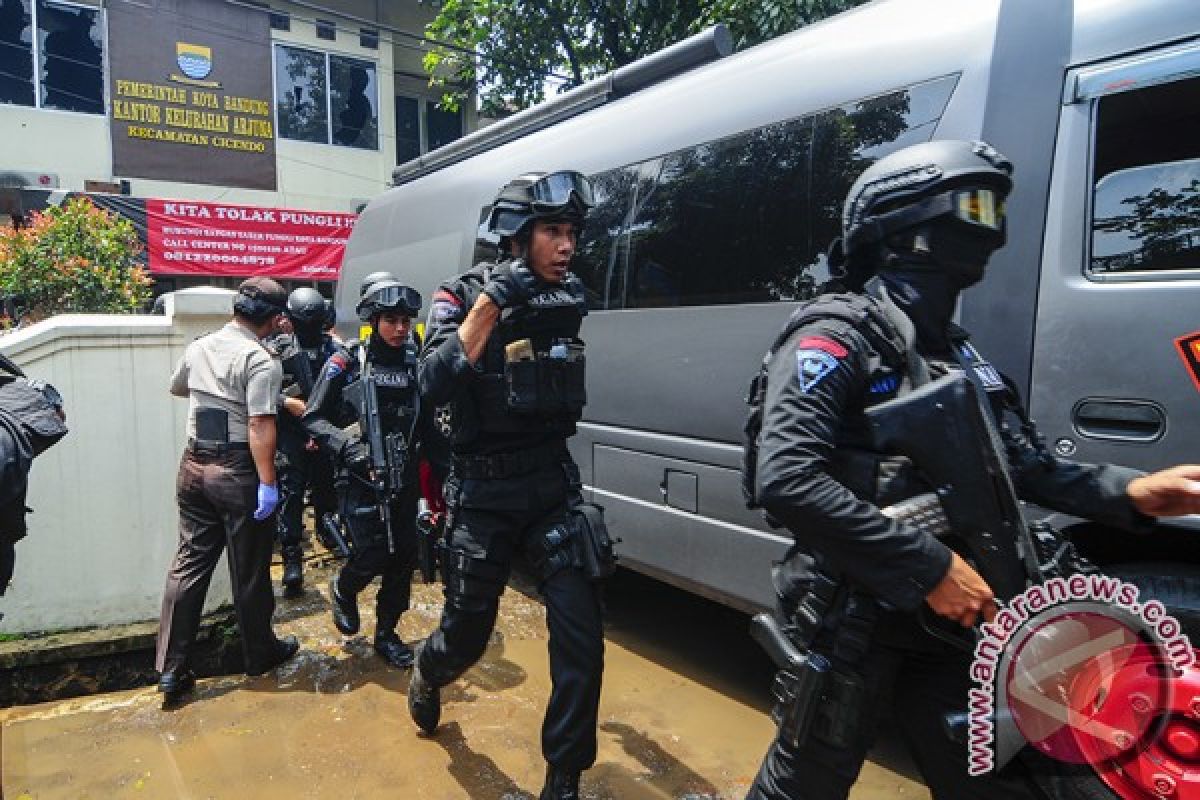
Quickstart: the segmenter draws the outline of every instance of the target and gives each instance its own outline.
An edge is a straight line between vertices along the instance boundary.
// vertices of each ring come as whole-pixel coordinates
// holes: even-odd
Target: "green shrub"
[[[0,293],[18,297],[20,305],[34,321],[59,313],[76,312],[131,313],[141,310],[149,300],[151,279],[137,261],[142,248],[136,230],[130,221],[96,207],[85,198],[73,198],[62,206],[33,214],[29,224],[21,229],[0,230]]]

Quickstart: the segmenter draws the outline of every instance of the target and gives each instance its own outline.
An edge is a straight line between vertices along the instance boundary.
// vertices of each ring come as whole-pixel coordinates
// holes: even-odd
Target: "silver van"
[[[522,171],[571,168],[593,176],[599,200],[575,261],[594,308],[586,323],[589,404],[572,447],[594,499],[605,506],[626,566],[744,609],[770,603],[768,567],[789,542],[743,506],[739,483],[743,394],[762,354],[793,306],[827,276],[823,253],[838,231],[841,202],[852,181],[871,161],[902,146],[935,138],[986,139],[1017,163],[1008,245],[995,256],[984,283],[966,294],[960,317],[983,352],[1019,384],[1054,451],[1071,458],[1155,468],[1200,458],[1200,335],[1200,247],[1200,4],[1195,0],[881,0],[726,58],[665,76],[660,62],[637,90],[618,91],[621,81],[602,79],[396,169],[394,188],[367,205],[350,241],[336,300],[342,319],[350,319],[360,278],[377,269],[393,270],[428,296],[439,281],[496,252],[479,226],[498,187]],[[1180,607],[1200,608],[1199,540],[1183,520],[1146,539],[1095,529],[1077,537],[1084,550],[1103,563],[1152,578]]]

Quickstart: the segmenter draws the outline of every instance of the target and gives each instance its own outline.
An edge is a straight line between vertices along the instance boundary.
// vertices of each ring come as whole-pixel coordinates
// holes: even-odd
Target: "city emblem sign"
[[[177,41],[176,45],[177,57],[177,63],[184,75],[194,80],[202,80],[208,76],[212,69],[212,53],[211,48]]]

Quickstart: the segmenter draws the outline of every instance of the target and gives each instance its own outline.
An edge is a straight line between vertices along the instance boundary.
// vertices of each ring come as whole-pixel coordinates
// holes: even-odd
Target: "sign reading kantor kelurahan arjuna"
[[[266,13],[216,0],[110,0],[108,7],[110,64],[110,110],[114,172],[118,177],[136,177],[272,190],[276,188],[275,152],[269,24]]]

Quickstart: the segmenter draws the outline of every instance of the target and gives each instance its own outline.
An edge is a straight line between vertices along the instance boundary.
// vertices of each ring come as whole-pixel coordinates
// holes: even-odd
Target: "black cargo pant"
[[[967,751],[965,745],[951,740],[941,724],[946,713],[966,711],[969,686],[969,658],[926,634],[911,615],[889,614],[878,623],[877,631],[888,627],[884,644],[877,633],[859,670],[872,699],[863,722],[859,745],[837,750],[812,737],[796,751],[777,737],[768,752],[746,800],[830,800],[846,798],[874,741],[880,716],[890,714],[935,800],[993,799],[1020,800],[1043,797],[1021,773],[1023,765],[1015,762],[998,776],[970,777],[967,772]],[[914,641],[912,648],[896,645],[910,636]],[[832,651],[819,642],[814,649],[823,652]]]
[[[419,667],[424,678],[437,687],[453,682],[483,655],[496,619],[499,598],[509,576],[514,555],[526,556],[540,580],[539,586],[547,611],[552,689],[542,728],[542,751],[547,762],[562,769],[583,771],[596,761],[596,731],[603,667],[603,631],[599,588],[574,565],[564,565],[557,550],[560,541],[564,548],[574,547],[566,531],[568,496],[577,490],[576,466],[555,461],[528,475],[494,480],[459,480],[453,470],[444,487],[450,520],[442,559],[446,599],[441,622],[421,650]]]
[[[416,564],[416,521],[419,486],[414,469],[402,492],[390,503],[391,523],[394,551],[389,553],[387,529],[380,515],[376,494],[370,486],[354,476],[348,474],[339,485],[340,510],[346,523],[353,546],[353,553],[337,575],[337,589],[340,596],[347,600],[361,592],[377,575],[382,578],[376,601],[376,633],[394,631],[401,615],[409,609],[412,577]]]
[[[292,556],[300,558],[304,532],[303,517],[305,490],[311,488],[312,502],[317,525],[324,513],[331,512],[337,508],[337,495],[335,490],[333,464],[325,453],[305,450],[301,444],[294,449],[282,454],[277,463],[277,474],[280,491],[280,501],[278,513],[278,536],[285,560]]]
[[[252,517],[257,505],[258,478],[249,449],[207,454],[189,448],[183,455],[177,479],[177,498],[180,514],[178,551],[167,575],[157,644],[156,667],[160,672],[184,668],[199,625],[207,589],[221,553],[226,550],[236,617],[243,645],[246,672],[258,673],[277,661],[281,645],[270,624],[275,604],[269,571],[273,542],[273,518],[257,521]]]

